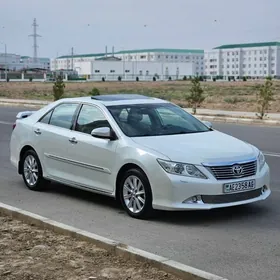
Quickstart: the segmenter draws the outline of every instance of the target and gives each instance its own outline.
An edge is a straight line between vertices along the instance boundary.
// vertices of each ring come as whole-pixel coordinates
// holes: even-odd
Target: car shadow
[[[228,222],[241,221],[243,222],[247,220],[259,219],[270,214],[271,210],[266,204],[259,202],[260,203],[217,209],[209,210],[187,211],[156,211],[156,215],[148,222],[162,223],[186,226],[186,225],[199,226],[209,226],[220,223],[224,224]],[[57,193],[64,196],[79,200],[83,200],[117,212],[118,214],[127,216],[128,219],[131,219],[126,213],[118,201],[111,197],[82,190],[56,183],[52,183],[46,191],[49,193]]]

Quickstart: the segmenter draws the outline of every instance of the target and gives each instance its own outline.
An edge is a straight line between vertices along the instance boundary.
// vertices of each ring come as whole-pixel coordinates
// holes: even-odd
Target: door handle
[[[36,135],[40,135],[41,133],[40,129],[36,129],[35,131],[34,129],[34,132]]]
[[[69,142],[73,144],[77,144],[78,142],[75,137],[72,138],[71,139],[70,137]]]

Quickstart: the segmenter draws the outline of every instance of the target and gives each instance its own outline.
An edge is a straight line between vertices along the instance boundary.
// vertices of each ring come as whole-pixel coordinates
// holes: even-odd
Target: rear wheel
[[[136,218],[143,219],[150,218],[154,213],[152,206],[152,193],[150,185],[148,180],[145,174],[139,169],[131,169],[126,171],[120,183],[120,191],[119,193],[121,202],[123,207],[130,216]]]
[[[43,177],[42,169],[40,161],[35,151],[33,150],[27,150],[29,151],[25,152],[21,160],[22,168],[22,176],[25,183],[27,187],[31,190],[38,191],[44,189],[48,183]]]

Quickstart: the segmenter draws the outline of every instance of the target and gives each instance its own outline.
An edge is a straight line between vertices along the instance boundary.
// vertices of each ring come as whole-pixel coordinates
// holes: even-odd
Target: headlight
[[[159,160],[157,160],[160,165],[167,173],[179,175],[184,176],[199,178],[203,179],[207,179],[207,178],[198,168],[191,164],[181,163],[180,163],[158,159]]]
[[[260,172],[261,170],[265,164],[266,162],[265,157],[261,151],[260,151],[258,156],[258,160],[259,170]]]

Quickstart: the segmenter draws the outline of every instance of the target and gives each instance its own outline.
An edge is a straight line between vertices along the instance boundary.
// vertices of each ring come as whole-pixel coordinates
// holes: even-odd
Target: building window
[[[251,66],[251,64],[248,64],[248,68],[252,67]]]
[[[147,57],[145,55],[141,55],[140,58],[141,59],[145,59]]]
[[[248,60],[251,61],[251,57],[249,57]]]
[[[230,62],[230,59],[228,57],[227,62]]]
[[[173,59],[173,56],[171,56],[171,59]]]
[[[260,57],[260,61],[262,61],[262,57]]]
[[[257,64],[254,64],[254,67],[257,67]]]
[[[131,71],[129,70],[125,70],[126,73],[129,73]]]
[[[114,70],[110,70],[110,73],[114,73],[116,71]]]
[[[166,55],[167,60],[168,59],[168,55]]]
[[[99,70],[95,70],[95,73],[99,73],[101,71]]]
[[[243,68],[246,68],[246,64],[243,64]]]
[[[160,57],[162,56],[158,55],[158,59],[160,59]]]
[[[275,74],[275,71],[273,70],[270,71],[272,72],[270,73]]]
[[[267,50],[264,50],[264,54],[267,54]]]
[[[176,59],[179,57],[175,56],[175,60]]]
[[[275,57],[271,57],[272,62],[274,59],[275,61]]]
[[[275,67],[275,64],[273,63],[272,62],[271,67]]]
[[[267,72],[268,71],[264,70],[264,74],[267,74]]]
[[[260,54],[262,54],[262,50],[260,50]]]

